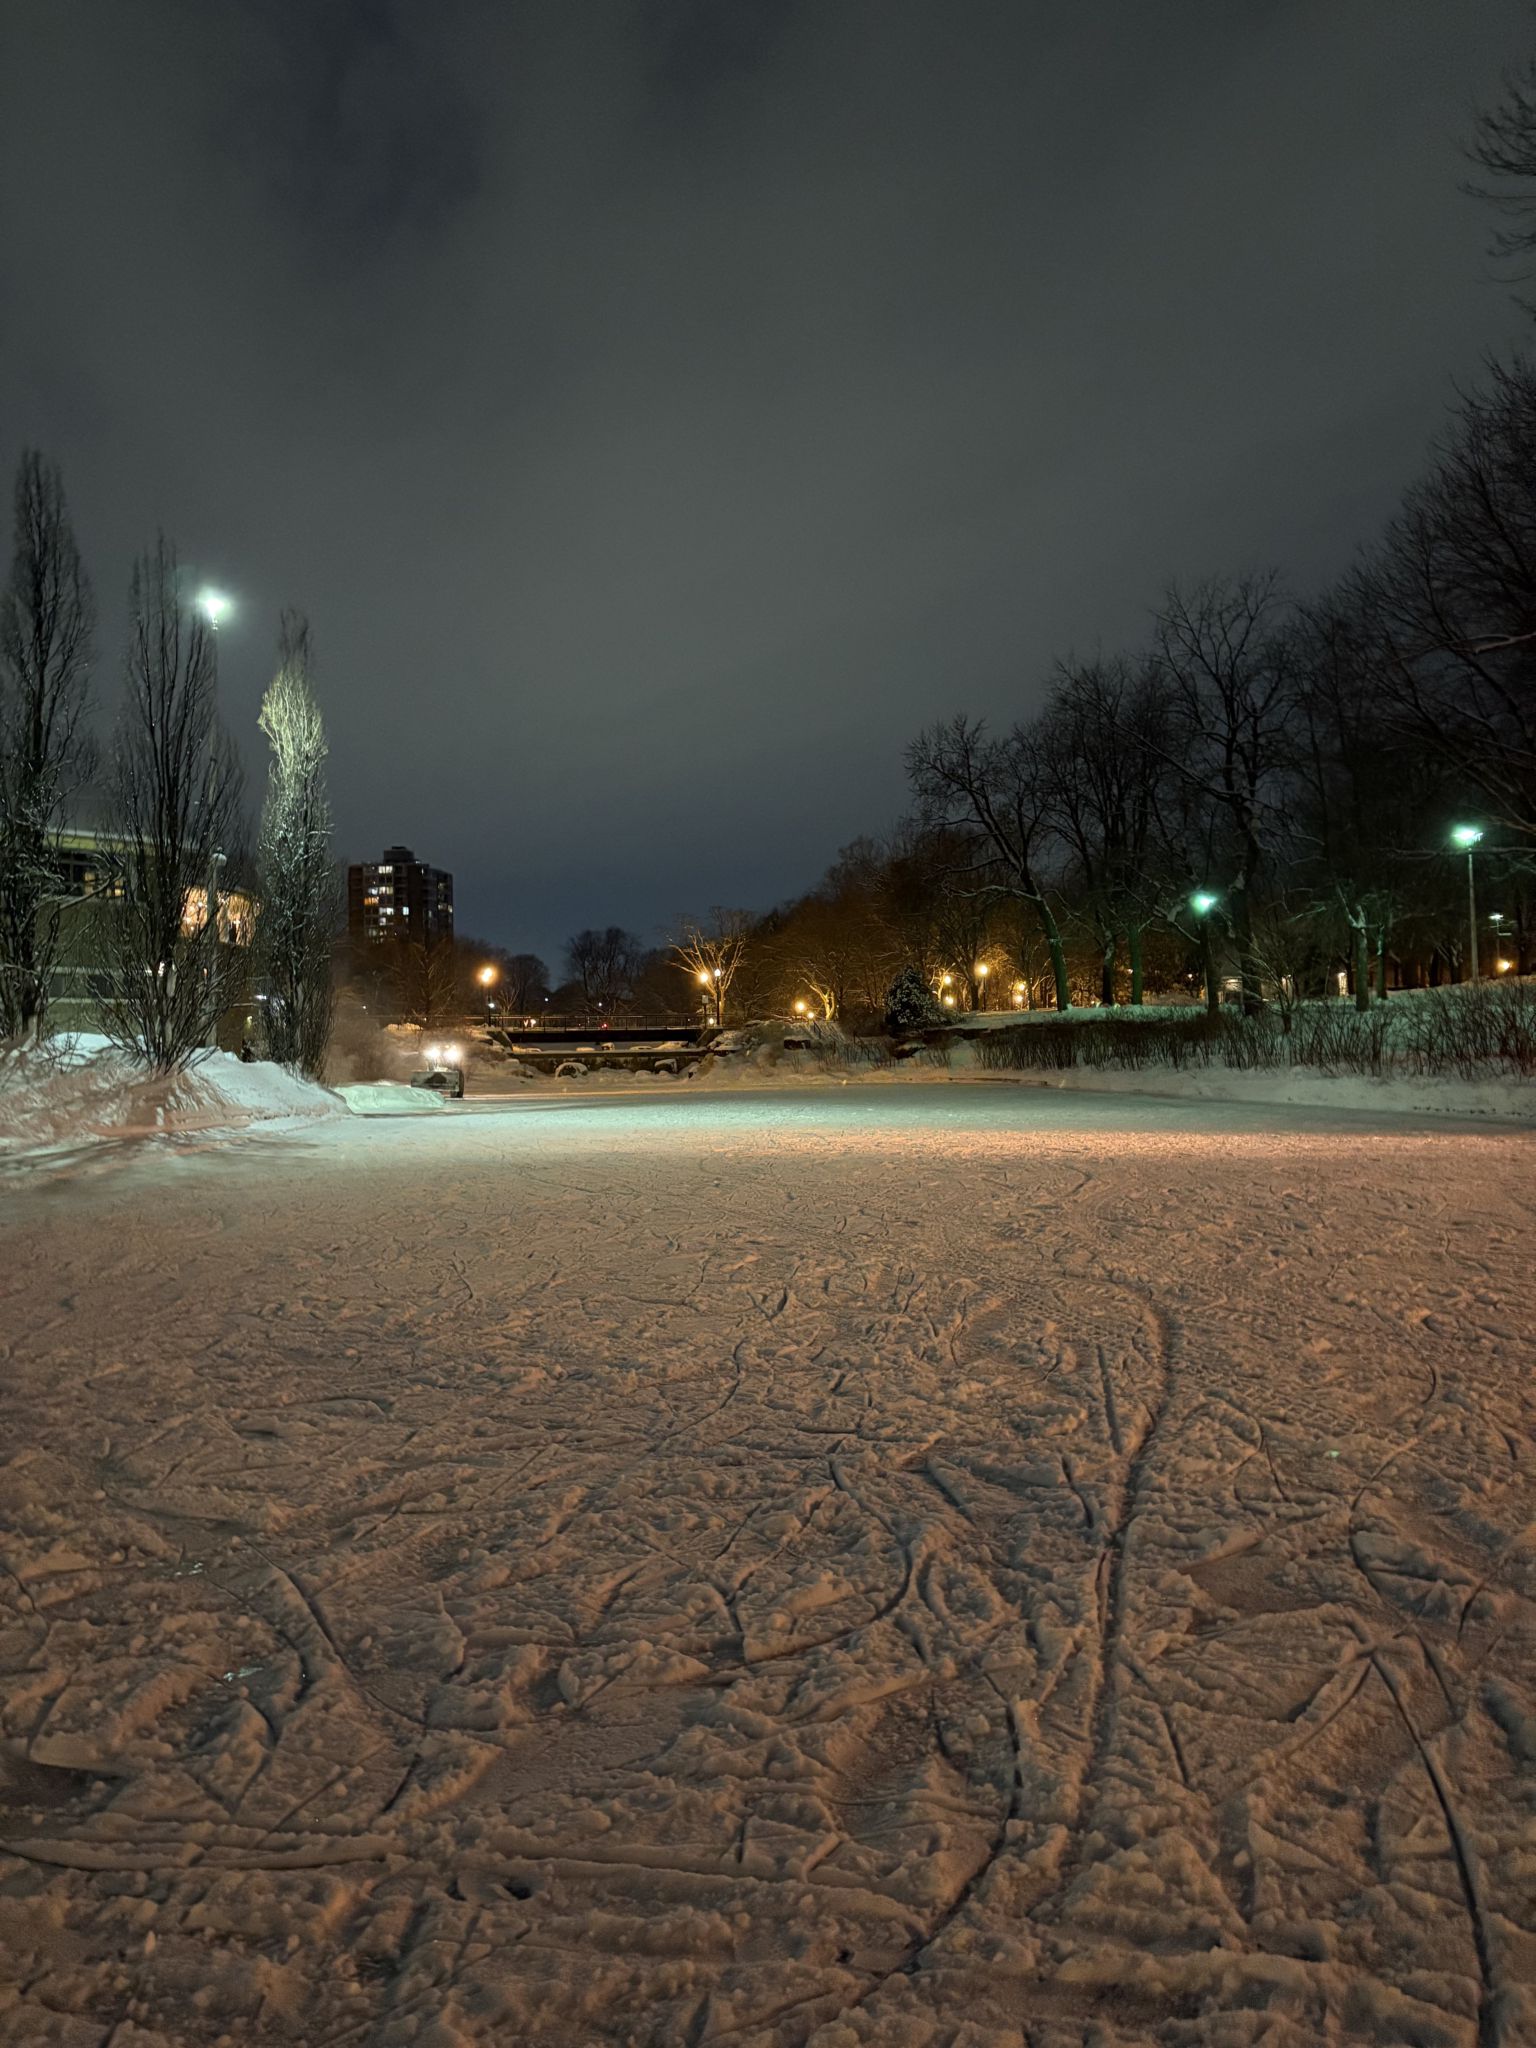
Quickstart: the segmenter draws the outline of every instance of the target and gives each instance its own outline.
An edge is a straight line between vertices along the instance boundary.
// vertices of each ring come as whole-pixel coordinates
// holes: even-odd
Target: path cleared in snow
[[[1519,2043],[1536,2039],[1536,1329],[1531,1136],[1316,1112],[978,1087],[552,1103],[317,1125],[302,1134],[44,1161],[1,1182],[0,1580],[0,2041],[82,2048],[218,2043],[946,2048]]]

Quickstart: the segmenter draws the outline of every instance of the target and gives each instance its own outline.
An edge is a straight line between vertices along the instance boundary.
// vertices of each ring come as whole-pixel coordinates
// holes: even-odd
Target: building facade
[[[348,932],[354,945],[363,947],[408,942],[430,945],[453,938],[453,875],[417,860],[409,846],[386,847],[379,862],[351,865],[348,870]]]
[[[60,884],[48,907],[58,916],[58,936],[48,1007],[48,1027],[57,1034],[105,1030],[112,979],[113,949],[109,921],[120,914],[124,899],[124,859],[129,845],[117,833],[97,825],[71,822],[62,828],[51,844]],[[214,882],[214,912],[221,944],[238,949],[248,963],[254,931],[256,901],[249,884]],[[215,1043],[231,1051],[256,1033],[255,989],[249,964],[233,977],[238,995],[218,1020]],[[190,936],[206,924],[210,911],[208,886],[193,886],[186,889],[181,912],[182,931]]]

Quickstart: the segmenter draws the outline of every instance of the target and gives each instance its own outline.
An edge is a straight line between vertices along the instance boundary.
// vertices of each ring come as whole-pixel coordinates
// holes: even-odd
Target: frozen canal
[[[1536,2039],[1536,1241],[1530,1135],[976,1085],[495,1106],[173,1152],[128,1148],[0,1180],[0,1735],[0,2041],[91,2048],[213,2043],[942,2048],[1522,2043]]]

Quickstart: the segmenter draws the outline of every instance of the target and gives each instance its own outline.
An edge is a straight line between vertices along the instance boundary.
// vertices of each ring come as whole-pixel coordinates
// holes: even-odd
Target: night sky
[[[359,859],[398,839],[456,872],[460,928],[549,957],[580,924],[620,922],[656,939],[679,910],[721,902],[760,908],[809,886],[846,839],[890,825],[903,805],[902,746],[923,722],[961,707],[1005,718],[1029,709],[1054,656],[1132,639],[1167,578],[1278,562],[1304,587],[1329,575],[1379,526],[1462,384],[1527,326],[1486,258],[1488,213],[1460,192],[1469,109],[1533,43],[1527,0],[1105,0],[1099,5],[942,0],[573,0],[0,0],[0,464],[32,442],[59,459],[103,610],[97,691],[114,702],[129,557],[161,526],[241,607],[220,638],[227,717],[261,768],[254,716],[283,602],[312,615],[342,854]]]

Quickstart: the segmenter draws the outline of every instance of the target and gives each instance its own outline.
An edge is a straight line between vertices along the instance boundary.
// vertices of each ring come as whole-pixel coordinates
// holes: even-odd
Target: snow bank
[[[1147,1098],[1336,1108],[1345,1112],[1366,1111],[1445,1115],[1536,1123],[1536,1085],[1512,1079],[1471,1082],[1449,1076],[1406,1077],[1335,1076],[1304,1068],[1249,1072],[1216,1066],[1184,1070],[1091,1068],[991,1071],[984,1078],[1008,1080],[1020,1085],[1086,1092],[1110,1092]]]
[[[405,1115],[439,1113],[445,1108],[444,1098],[437,1093],[400,1083],[382,1081],[341,1085],[336,1092],[353,1115]]]
[[[1150,998],[1141,1006],[1075,1005],[1067,1012],[1049,1008],[954,1011],[945,1015],[942,1028],[962,1034],[1008,1029],[1031,1024],[1104,1020],[1165,1023],[1172,1017],[1203,1011],[1203,1003],[1179,995]]]
[[[245,1063],[233,1054],[212,1051],[177,1076],[149,1076],[140,1065],[102,1040],[79,1037],[0,1059],[0,1152],[50,1150],[108,1139],[233,1132],[258,1124],[271,1127],[339,1114],[342,1105],[332,1092],[268,1062]]]

